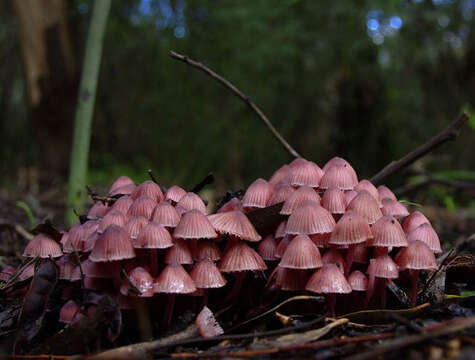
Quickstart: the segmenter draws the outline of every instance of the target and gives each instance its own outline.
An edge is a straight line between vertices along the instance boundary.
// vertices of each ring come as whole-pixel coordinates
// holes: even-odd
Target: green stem
[[[69,186],[67,204],[67,219],[70,224],[74,223],[76,219],[73,209],[80,213],[83,212],[85,196],[86,194],[85,189],[89,151],[92,119],[103,44],[103,40],[108,16],[110,10],[111,0],[102,0],[100,1],[95,1],[86,45],[85,56],[82,71],[81,81],[78,96],[78,101],[75,119],[70,168]]]

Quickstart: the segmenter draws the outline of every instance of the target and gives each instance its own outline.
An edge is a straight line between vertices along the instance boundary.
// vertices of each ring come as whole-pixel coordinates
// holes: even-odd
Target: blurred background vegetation
[[[163,185],[177,184],[190,188],[211,171],[216,175],[218,191],[246,186],[257,177],[269,177],[273,171],[292,159],[251,111],[227,90],[198,71],[169,58],[168,49],[176,50],[204,63],[228,79],[254,100],[297,151],[321,165],[335,155],[349,159],[362,178],[370,177],[390,161],[401,156],[439,131],[463,110],[471,112],[475,105],[475,0],[350,1],[256,0],[114,0],[107,26],[94,117],[88,184],[104,187],[119,175],[127,174],[137,181],[148,179],[146,169],[152,169]],[[65,186],[69,164],[72,126],[81,66],[93,1],[79,0],[13,0],[0,2],[0,127],[1,187],[3,196],[22,197],[26,194],[43,194]],[[445,178],[473,182],[475,178],[474,116],[455,143],[446,144],[417,163],[413,169]],[[419,198],[454,209],[458,206],[474,207],[473,193],[454,193],[450,187],[436,186],[417,193]],[[397,175],[389,185],[397,187],[421,179],[413,173]]]

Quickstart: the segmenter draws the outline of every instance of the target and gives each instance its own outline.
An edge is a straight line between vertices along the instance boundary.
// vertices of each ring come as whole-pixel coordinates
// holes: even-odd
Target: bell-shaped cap
[[[288,184],[281,184],[275,186],[274,191],[267,203],[267,206],[271,206],[279,203],[284,202],[296,191],[295,188]]]
[[[283,220],[278,226],[275,233],[275,238],[278,239],[282,238],[285,236],[285,232],[287,221],[288,220]]]
[[[127,213],[127,216],[142,216],[146,218],[146,219],[150,219],[153,212],[157,204],[153,199],[145,195],[141,195],[140,197],[136,198],[130,207]]]
[[[121,227],[125,225],[127,221],[127,217],[119,211],[117,210],[110,210],[101,220],[97,229],[97,232],[100,234],[104,232],[109,226],[114,225]]]
[[[284,165],[274,172],[272,176],[270,178],[268,182],[273,185],[277,185],[278,183],[282,183],[289,184],[288,179],[289,174],[290,170],[290,166],[286,164],[284,164]]]
[[[326,294],[331,293],[335,294],[342,293],[349,293],[353,290],[342,273],[335,264],[326,264],[321,268],[314,273],[311,277],[307,283],[306,290],[313,292]]]
[[[96,201],[93,205],[89,210],[87,214],[88,219],[93,219],[102,218],[107,212],[110,208],[105,204],[100,201]]]
[[[154,182],[150,180],[147,180],[142,183],[136,187],[136,189],[132,192],[131,196],[133,200],[135,200],[144,195],[151,199],[156,203],[158,203],[164,199],[164,196],[161,189],[159,185]]]
[[[351,167],[350,163],[346,160],[340,157],[334,157],[328,161],[323,167],[322,169],[325,173],[331,166],[346,166],[344,165]]]
[[[183,196],[177,204],[177,206],[179,206],[183,207],[187,211],[195,209],[199,211],[205,215],[207,214],[206,207],[206,206],[201,198],[196,194],[192,192],[188,192]]]
[[[330,188],[324,191],[321,201],[321,206],[328,210],[332,214],[342,214],[345,212],[346,206],[345,200],[345,196],[343,191],[337,188]]]
[[[332,215],[325,209],[313,201],[304,201],[290,216],[287,222],[286,230],[286,234],[297,235],[304,234],[308,235],[310,234],[327,233],[332,232],[335,226],[335,221]]]
[[[283,255],[279,264],[280,267],[299,269],[312,269],[321,267],[323,264],[318,248],[307,235],[297,235],[288,245]]]
[[[193,254],[194,259],[198,261],[205,260],[218,261],[221,257],[221,253],[219,249],[214,242],[208,240],[204,240],[199,242],[196,254]]]
[[[182,266],[178,264],[179,265],[169,265],[164,268],[157,279],[154,285],[154,292],[157,293],[180,294],[189,294],[194,292],[197,290],[195,285],[192,279]]]
[[[89,258],[94,262],[116,261],[135,257],[135,252],[130,238],[126,231],[119,226],[112,224],[98,237],[90,255]]]
[[[126,278],[122,279],[122,284],[120,288],[120,293],[123,295],[128,295],[132,294],[141,297],[152,297],[154,294],[154,279],[148,271],[142,267],[136,267],[128,272],[128,279]],[[138,290],[141,294],[135,294],[134,289]],[[135,289],[132,288],[135,287]]]
[[[131,185],[135,186],[135,185],[132,179],[131,179],[127,176],[121,176],[115,180],[111,186],[109,190],[109,193],[111,193],[120,188],[124,186]]]
[[[361,272],[357,270],[351,273],[348,278],[348,282],[350,285],[353,291],[366,291],[368,287],[368,278]]]
[[[358,180],[355,172],[351,166],[346,164],[342,166],[334,165],[329,167],[324,173],[320,181],[320,189],[327,189],[333,187],[338,188],[342,190],[351,190],[358,184]]]
[[[235,236],[248,241],[260,241],[262,238],[257,232],[252,224],[243,212],[234,210],[236,211],[225,212],[211,215],[207,216],[212,225],[217,232],[221,234],[227,234]]]
[[[261,178],[258,178],[250,185],[243,196],[242,203],[244,207],[258,208],[262,208],[266,207],[267,203],[272,195],[273,191],[273,186],[265,180]]]
[[[406,234],[408,234],[419,226],[425,223],[426,223],[430,224],[429,219],[428,221],[427,217],[420,212],[419,211],[415,211],[405,218],[402,223],[402,227]]]
[[[90,220],[81,225],[75,225],[69,230],[68,235],[67,241],[63,245],[63,251],[66,253],[70,253],[76,251],[83,252],[88,251],[86,242],[88,237],[97,230],[99,224],[99,220]]]
[[[130,195],[135,191],[137,187],[133,184],[127,184],[129,185],[124,185],[117,188],[109,192],[110,197],[111,196],[126,195]]]
[[[357,263],[363,264],[367,264],[369,255],[369,250],[367,244],[368,243],[360,243],[356,245],[353,247],[352,262]]]
[[[149,222],[146,217],[140,216],[132,216],[134,217],[129,217],[127,222],[124,227],[124,230],[128,233],[131,238],[131,239],[135,240],[144,226],[146,226]]]
[[[442,251],[439,238],[435,231],[429,223],[423,223],[409,233],[407,237],[408,242],[419,240],[427,244],[430,249],[435,253],[441,253]]]
[[[382,200],[382,206],[383,204],[382,211],[383,215],[391,215],[397,218],[401,218],[405,217],[409,215],[409,213],[406,207],[401,203],[396,200],[388,199],[390,198],[386,198]]]
[[[366,219],[354,212],[350,212],[343,215],[337,223],[332,233],[330,238],[329,243],[333,245],[352,245],[365,242],[372,237],[371,230]]]
[[[305,290],[306,283],[308,282],[309,276],[306,272],[298,269],[294,269],[279,267],[277,267],[275,271],[276,271],[276,275],[275,283],[281,290],[288,291],[298,291]]]
[[[40,233],[30,240],[24,250],[23,255],[25,257],[55,258],[63,255],[60,245],[53,239],[47,235]]]
[[[293,213],[296,209],[306,201],[310,200],[315,202],[319,205],[321,200],[320,197],[314,189],[310,187],[306,186],[302,186],[291,194],[285,202],[279,214],[285,215],[289,215]]]
[[[182,188],[176,185],[174,185],[167,189],[167,190],[164,195],[164,197],[166,201],[171,201],[173,205],[174,204],[178,203],[182,197],[186,194],[186,191]]]
[[[243,206],[241,200],[235,197],[233,197],[217,210],[217,213],[220,213],[233,211],[237,210],[242,212],[243,210]]]
[[[277,247],[277,243],[274,237],[275,236],[269,235],[263,240],[259,243],[258,250],[259,255],[265,260],[268,261],[273,261],[279,259],[276,257]]]
[[[164,249],[172,247],[173,243],[172,238],[169,232],[161,225],[157,223],[151,222],[143,227],[139,233],[134,244],[134,248],[155,249]]]
[[[155,222],[165,227],[171,228],[175,228],[178,224],[180,220],[180,216],[174,207],[167,201],[161,201],[155,208],[152,214],[151,221]]]
[[[126,215],[129,209],[133,203],[134,201],[129,197],[131,196],[124,196],[114,201],[116,202],[112,205],[111,209],[117,210]]]
[[[175,239],[174,245],[170,248],[168,250],[165,257],[165,264],[193,264],[193,259],[191,251],[186,242],[182,239]]]
[[[393,216],[387,215],[377,220],[373,225],[371,229],[373,236],[368,242],[368,246],[383,247],[407,247],[407,241],[406,236],[401,226],[397,220]]]
[[[391,199],[392,200],[397,201],[397,199],[393,192],[387,187],[384,185],[380,185],[377,189],[381,200],[387,199]]]
[[[387,255],[381,255],[373,259],[370,260],[370,264],[367,270],[367,274],[371,274],[373,272],[375,277],[383,278],[388,279],[394,279],[398,278],[398,268],[397,264],[393,261],[391,257]]]
[[[315,245],[320,248],[324,248],[328,247],[328,242],[330,239],[332,233],[323,233],[321,234],[313,234],[309,235],[310,238]]]
[[[195,322],[198,328],[200,335],[204,338],[215,337],[223,334],[224,331],[215,318],[213,314],[209,308],[205,306],[200,313],[199,313]]]
[[[438,265],[436,260],[434,254],[426,244],[419,240],[415,240],[408,244],[407,248],[401,249],[396,257],[396,261],[398,265],[401,270],[409,269],[418,270],[434,270],[438,268]]]
[[[302,161],[294,161],[290,166],[289,176],[289,180],[290,185],[297,187],[298,186],[308,186],[313,188],[317,188],[323,175],[323,172],[318,165],[310,161],[303,159],[299,159]]]
[[[202,260],[195,265],[190,275],[194,282],[196,287],[205,289],[210,288],[218,288],[223,287],[226,283],[226,281],[219,270],[213,262],[209,260]]]
[[[172,235],[176,238],[189,239],[212,238],[216,238],[218,235],[214,229],[207,216],[198,210],[194,209],[184,213],[174,231]]]
[[[361,190],[356,196],[349,204],[347,207],[347,211],[349,210],[353,210],[362,216],[367,220],[369,224],[374,224],[379,218],[383,216],[381,211],[377,202],[370,193],[365,190]]]
[[[375,199],[380,207],[382,207],[382,206],[378,190],[377,189],[369,180],[363,179],[355,186],[354,190],[358,192],[365,190]]]
[[[348,190],[350,191],[345,191],[344,193],[346,208],[352,200],[358,195],[358,192],[357,192],[353,190]]]
[[[266,270],[267,268],[262,258],[254,250],[244,243],[245,242],[240,241],[226,252],[223,257],[220,264],[220,272],[234,272],[247,271]]]
[[[337,249],[331,248],[327,250],[326,250],[322,257],[322,263],[325,264],[335,264],[342,273],[345,265],[345,262],[341,254]]]

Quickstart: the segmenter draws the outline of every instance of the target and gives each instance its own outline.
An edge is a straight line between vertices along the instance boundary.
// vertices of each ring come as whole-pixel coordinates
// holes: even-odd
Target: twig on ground
[[[15,232],[27,240],[30,241],[33,239],[34,235],[29,232],[21,225],[17,223],[2,222],[1,224],[0,222],[0,232],[2,228],[11,230]]]
[[[426,176],[423,180],[413,184],[409,184],[398,188],[393,191],[395,195],[399,197],[418,190],[426,188],[428,184],[429,185],[434,184],[447,186],[452,188],[456,191],[475,192],[475,183],[465,182],[454,180],[437,177],[433,176],[429,174],[423,174]]]
[[[243,93],[236,87],[230,82],[207,67],[203,64],[192,59],[185,55],[182,55],[170,50],[169,55],[173,58],[181,61],[204,72],[208,75],[222,84],[229,89],[238,97],[248,105],[264,123],[274,136],[284,147],[292,156],[297,157],[301,157],[297,151],[290,145],[276,129],[265,115],[254,103],[248,96]]]
[[[461,127],[468,121],[469,117],[465,112],[449,124],[446,128],[423,144],[418,147],[397,161],[393,161],[386,166],[384,168],[371,178],[371,182],[375,185],[383,184],[388,178],[397,172],[411,164],[415,161],[449,140],[455,140],[459,133]]]

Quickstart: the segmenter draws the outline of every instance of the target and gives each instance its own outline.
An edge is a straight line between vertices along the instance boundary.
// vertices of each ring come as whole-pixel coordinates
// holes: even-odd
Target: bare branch
[[[181,61],[204,72],[211,77],[219,82],[232,91],[234,95],[238,97],[248,105],[265,124],[274,136],[284,147],[292,156],[297,157],[301,157],[297,151],[290,145],[276,129],[269,120],[259,108],[254,103],[248,96],[243,93],[231,83],[227,80],[216,73],[201,63],[191,59],[188,56],[179,54],[171,50],[170,49],[169,54],[172,58]]]
[[[450,140],[455,140],[459,133],[461,127],[468,121],[469,117],[466,113],[462,113],[458,118],[453,121],[442,131],[397,161],[393,161],[386,166],[384,168],[371,178],[371,182],[375,185],[383,184],[388,178],[397,172],[411,164],[415,161],[438,147],[442,144]]]

